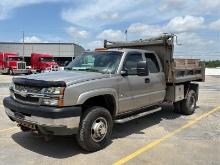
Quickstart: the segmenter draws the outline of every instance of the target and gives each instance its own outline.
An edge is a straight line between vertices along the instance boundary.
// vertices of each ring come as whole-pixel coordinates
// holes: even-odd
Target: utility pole
[[[22,31],[23,36],[23,62],[24,60],[25,47],[24,46],[25,46],[24,43],[24,34],[25,36],[24,31]]]
[[[59,58],[60,56],[60,39],[59,41]]]
[[[125,33],[125,38],[127,42],[127,34],[128,32],[126,28]]]

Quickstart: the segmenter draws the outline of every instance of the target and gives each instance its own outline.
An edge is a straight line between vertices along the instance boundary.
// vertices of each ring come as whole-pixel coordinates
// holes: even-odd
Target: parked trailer
[[[26,69],[26,62],[22,61],[22,59],[17,53],[9,52],[0,52],[0,73],[13,75],[14,74],[27,74],[29,70]]]

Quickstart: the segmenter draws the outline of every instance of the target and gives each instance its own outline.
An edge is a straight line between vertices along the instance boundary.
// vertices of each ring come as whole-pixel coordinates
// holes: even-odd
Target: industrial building
[[[28,43],[10,42],[0,42],[0,52],[15,52],[19,54],[22,58],[24,55],[24,58],[28,65],[29,62],[30,64],[30,59],[31,53],[44,53],[53,55],[56,61],[61,65],[66,61],[70,61],[80,54],[84,51],[84,48],[81,46],[74,43]]]

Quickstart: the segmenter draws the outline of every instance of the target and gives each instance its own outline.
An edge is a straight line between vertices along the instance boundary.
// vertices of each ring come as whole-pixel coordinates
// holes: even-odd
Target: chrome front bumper
[[[6,97],[3,101],[6,113],[12,121],[16,121],[18,124],[31,128],[32,130],[36,128],[36,129],[40,130],[43,134],[64,135],[71,135],[77,133],[80,122],[81,112],[81,106],[63,107],[60,108],[44,106],[31,105],[23,104],[19,102],[16,101],[10,97]]]
[[[18,122],[22,122],[23,121],[29,123],[31,123],[37,125],[51,127],[65,127],[70,129],[77,128],[78,128],[80,121],[80,116],[76,117],[71,117],[59,119],[53,119],[40,117],[34,116],[26,116],[22,115],[22,117],[18,115],[9,109],[5,107],[5,111],[8,116],[14,120]]]
[[[14,69],[13,72],[15,74],[25,74],[29,73],[29,70],[25,69]]]

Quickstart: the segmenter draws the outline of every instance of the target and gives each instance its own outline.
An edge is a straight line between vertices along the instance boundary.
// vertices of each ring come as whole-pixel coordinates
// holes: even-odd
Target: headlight
[[[64,88],[62,87],[51,87],[49,88],[44,88],[42,91],[43,94],[54,95],[63,95],[64,91]]]
[[[46,88],[42,89],[42,93],[45,94],[46,97],[50,97],[48,98],[42,98],[42,104],[44,105],[53,106],[62,107],[64,106],[63,95],[64,97],[64,92],[65,88],[63,87],[49,87],[51,88]]]

